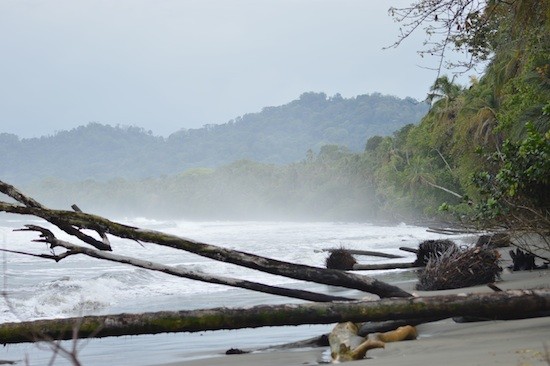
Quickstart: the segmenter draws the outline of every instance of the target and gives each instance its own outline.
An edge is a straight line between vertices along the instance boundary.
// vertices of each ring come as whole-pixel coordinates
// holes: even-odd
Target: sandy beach
[[[392,343],[387,343],[385,349],[370,350],[364,360],[352,361],[354,365],[384,366],[411,365],[517,365],[525,366],[550,365],[550,317],[502,321],[490,321],[458,323],[450,319],[419,325],[417,328],[419,336],[417,340]],[[221,349],[219,353],[213,352],[211,357],[195,360],[165,364],[161,366],[233,365],[260,365],[264,366],[287,365],[316,365],[329,363],[328,347],[258,351],[247,354],[235,355],[225,355]],[[502,290],[544,288],[550,287],[550,270],[511,272],[505,269],[501,281],[496,283]],[[492,292],[487,286],[480,286],[451,290],[424,292],[413,290],[414,282],[403,288],[420,296],[480,292]]]

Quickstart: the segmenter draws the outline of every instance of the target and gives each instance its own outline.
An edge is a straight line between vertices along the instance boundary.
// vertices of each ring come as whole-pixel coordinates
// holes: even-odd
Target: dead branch
[[[405,251],[416,254],[418,254],[419,250],[414,248],[405,247],[401,247],[398,249]]]
[[[75,254],[77,254],[69,251],[58,255],[56,254],[38,254],[30,253],[19,251],[11,250],[0,248],[0,251],[10,253],[18,254],[35,257],[46,259],[51,259],[56,261],[57,262],[71,255]]]
[[[75,236],[84,242],[93,246],[100,250],[112,250],[108,242],[101,242],[85,234],[62,219],[58,218],[52,218],[51,220],[47,220],[69,234]],[[0,192],[1,192],[14,199],[18,202],[24,205],[24,207],[48,210],[47,208],[32,198],[25,195],[14,187],[0,180]],[[100,235],[101,231],[96,230]]]

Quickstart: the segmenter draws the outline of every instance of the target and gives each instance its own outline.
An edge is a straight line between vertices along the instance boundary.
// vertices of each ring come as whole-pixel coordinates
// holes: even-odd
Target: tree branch
[[[112,250],[108,241],[108,239],[101,237],[105,242],[101,242],[83,233],[66,222],[61,219],[54,218],[50,220],[45,219],[58,227],[62,230],[71,235],[75,236],[84,242],[91,245],[100,250]],[[0,192],[1,192],[14,199],[18,202],[23,204],[25,207],[48,210],[47,208],[32,198],[25,195],[13,186],[0,180]],[[101,235],[102,232],[95,230]]]
[[[69,256],[78,253],[70,252],[70,251],[63,253],[59,255],[53,254],[54,255],[42,254],[37,254],[19,251],[5,249],[0,247],[0,251],[10,253],[18,254],[35,257],[46,259],[51,259],[56,261],[57,262]]]

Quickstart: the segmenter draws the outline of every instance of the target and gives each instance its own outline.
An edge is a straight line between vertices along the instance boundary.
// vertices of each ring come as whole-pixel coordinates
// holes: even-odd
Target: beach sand
[[[516,320],[457,323],[449,319],[417,326],[419,336],[417,340],[392,343],[387,343],[385,349],[376,349],[368,351],[366,359],[352,362],[353,365],[385,366],[420,365],[509,365],[526,366],[543,365],[550,366],[550,317]],[[328,347],[287,350],[271,350],[239,355],[225,355],[221,352],[217,354],[213,351],[212,357],[195,360],[165,364],[161,366],[248,365],[270,366],[281,365],[318,365],[327,363]],[[511,272],[506,270],[497,284],[502,290],[544,288],[550,287],[550,270]],[[418,296],[427,296],[443,294],[482,292],[492,292],[486,285],[452,290],[424,292],[416,291]],[[413,292],[414,282],[402,287],[406,290]]]

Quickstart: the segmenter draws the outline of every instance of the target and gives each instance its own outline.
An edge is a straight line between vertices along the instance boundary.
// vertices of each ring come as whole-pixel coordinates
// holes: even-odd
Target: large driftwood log
[[[0,212],[37,216],[63,229],[70,227],[81,235],[80,229],[89,229],[101,233],[105,233],[123,238],[152,243],[190,252],[219,261],[230,263],[276,275],[307,281],[359,290],[375,294],[381,297],[410,297],[411,294],[397,287],[369,277],[341,271],[291,263],[260,256],[240,251],[232,250],[200,242],[190,239],[151,230],[146,230],[114,222],[99,216],[78,212],[48,209],[22,194],[12,186],[0,181],[0,192],[8,195],[27,206],[0,202]],[[99,249],[105,249],[98,246],[106,245],[97,240],[94,246]]]
[[[372,256],[379,257],[395,259],[398,258],[402,258],[404,257],[398,255],[387,253],[375,251],[360,250],[354,249],[332,248],[328,248],[326,249],[322,249],[323,252],[329,252],[331,253],[336,251],[343,250],[347,251],[349,254],[356,255]]]
[[[413,263],[385,263],[381,264],[355,264],[352,269],[353,270],[379,270],[400,269],[404,269],[417,268],[417,266]]]
[[[375,301],[259,306],[244,309],[240,308],[220,308],[205,310],[200,310],[95,316],[0,324],[0,343],[17,343],[42,339],[47,336],[56,339],[69,339],[73,337],[73,328],[78,326],[78,338],[165,333],[163,332],[193,332],[209,330],[251,328],[266,326],[274,326],[312,324],[328,324],[349,321],[355,322],[409,319],[428,319],[458,316],[474,316],[486,319],[512,319],[529,315],[535,316],[542,313],[548,314],[550,310],[550,289],[542,290],[519,290],[498,292],[409,298],[383,299]]]

